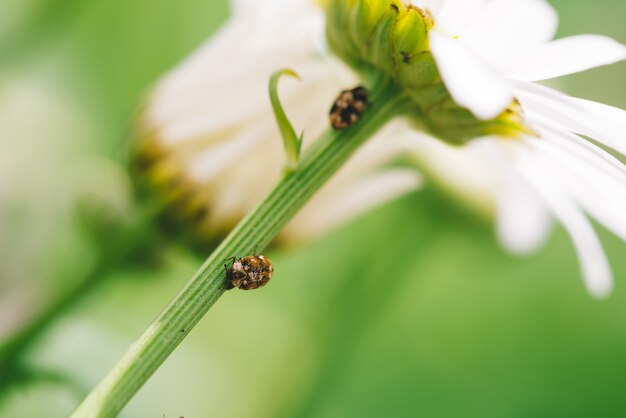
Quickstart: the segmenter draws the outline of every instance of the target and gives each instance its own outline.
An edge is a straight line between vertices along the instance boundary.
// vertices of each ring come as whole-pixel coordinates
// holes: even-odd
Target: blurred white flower
[[[290,119],[298,131],[305,130],[304,148],[328,126],[328,109],[341,88],[353,87],[359,81],[348,69],[328,54],[324,42],[324,12],[311,1],[271,0],[266,1],[234,1],[232,17],[221,30],[160,82],[151,95],[139,123],[140,156],[149,167],[143,176],[167,193],[178,214],[185,213],[194,220],[194,234],[200,234],[202,239],[213,239],[227,233],[261,199],[280,176],[284,165],[284,153],[267,92],[268,81],[273,72],[282,68],[292,68],[300,74],[302,81],[284,80],[280,83],[280,98]],[[417,189],[421,182],[420,175],[410,168],[382,169],[404,151],[403,139],[387,140],[388,135],[380,135],[365,146],[316,196],[280,234],[280,241],[299,241],[309,239],[370,208]]]
[[[411,2],[414,6],[427,9],[435,22],[428,41],[444,83],[455,101],[481,119],[495,118],[516,101],[530,133],[512,138],[497,136],[480,138],[463,147],[453,147],[396,123],[368,144],[287,229],[287,235],[310,235],[368,207],[416,188],[418,179],[405,170],[371,171],[408,150],[436,181],[485,207],[485,201],[495,201],[498,234],[505,247],[514,252],[529,252],[544,243],[554,217],[566,228],[576,248],[587,287],[596,296],[608,295],[612,286],[611,269],[587,214],[626,241],[626,168],[614,155],[626,153],[626,111],[568,96],[533,82],[616,62],[626,57],[626,48],[608,37],[584,35],[552,41],[558,23],[555,11],[544,0],[425,0]],[[310,0],[242,0],[234,2],[234,15],[222,31],[158,85],[144,113],[141,128],[150,133],[149,146],[159,149],[151,173],[176,171],[185,181],[201,186],[204,207],[210,211],[203,221],[210,234],[222,232],[246,213],[278,176],[282,165],[280,143],[265,92],[268,76],[279,67],[295,68],[304,82],[286,82],[282,97],[295,127],[305,127],[306,137],[311,138],[327,126],[326,110],[339,89],[357,84],[355,76],[326,54],[323,15]]]

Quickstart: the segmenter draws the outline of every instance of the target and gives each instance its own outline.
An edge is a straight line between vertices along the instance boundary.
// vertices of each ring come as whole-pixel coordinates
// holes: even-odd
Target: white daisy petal
[[[584,119],[578,121],[582,128],[580,133],[591,137],[618,151],[623,155],[626,155],[626,111],[621,109],[600,103],[579,98],[569,97],[568,99],[576,106],[580,107],[584,115]]]
[[[516,172],[511,174],[510,170],[506,170],[507,175],[503,176],[501,190],[496,196],[497,207],[496,226],[499,239],[506,249],[513,253],[522,254],[530,253],[543,245],[547,239],[552,226],[551,217],[545,206],[532,189],[520,179]]]
[[[626,241],[626,218],[622,215],[626,209],[626,189],[620,187],[620,182],[611,176],[583,155],[577,153],[573,154],[551,142],[543,141],[533,141],[533,147],[551,161],[551,173],[578,203],[582,208],[614,233]]]
[[[626,59],[626,47],[608,37],[597,35],[579,35],[561,39],[542,45],[526,56],[522,65],[517,68],[509,76],[516,79],[531,81],[550,79],[587,70],[593,68],[614,63]]]
[[[552,89],[532,83],[524,82],[514,82],[515,92],[529,117],[546,117],[559,124],[571,131],[587,136],[626,156],[626,111],[596,102],[570,97]]]
[[[498,185],[494,192],[497,210],[496,215],[496,231],[499,239],[503,246],[509,251],[516,254],[527,254],[542,246],[547,239],[552,229],[552,218],[548,209],[538,194],[520,177],[518,172],[510,163],[511,158],[517,150],[519,143],[503,142],[501,138],[493,138],[481,142],[482,149],[490,158],[486,162],[492,162],[496,171],[495,176],[498,181]]]
[[[608,296],[612,290],[613,284],[612,273],[608,261],[601,244],[590,222],[573,201],[567,196],[551,174],[551,161],[542,161],[535,155],[526,154],[518,166],[522,174],[542,197],[554,215],[566,229],[570,236],[577,252],[586,286],[589,292],[593,295],[600,298]]]
[[[557,146],[565,151],[578,156],[595,165],[598,169],[603,171],[617,180],[626,182],[626,165],[608,152],[582,137],[576,134],[569,132],[559,125],[546,118],[535,116],[533,118],[533,125],[541,127],[541,138],[554,143]]]
[[[495,171],[482,148],[483,142],[477,141],[464,147],[451,146],[431,136],[418,132],[405,125],[410,130],[401,136],[406,139],[406,150],[410,152],[411,160],[415,162],[419,170],[427,175],[428,179],[435,183],[442,189],[476,213],[491,217],[494,211],[494,197],[497,186]]]
[[[500,185],[495,195],[497,207],[496,220],[496,230],[500,241],[506,249],[516,254],[527,254],[542,246],[547,239],[552,227],[551,217],[540,196],[525,183],[507,161],[507,155],[499,150],[498,147],[492,147],[492,158],[498,169]],[[499,145],[496,141],[493,145]]]
[[[537,83],[518,80],[510,80],[514,88],[516,96],[520,94],[520,92],[541,96],[556,102],[559,105],[564,105],[571,108],[574,105],[568,100],[568,96],[559,91]]]
[[[431,31],[429,37],[431,49],[443,79],[451,95],[458,104],[467,108],[479,118],[487,120],[496,117],[513,101],[513,91],[508,82],[468,49],[461,42],[436,31]]]
[[[444,0],[443,7],[439,7],[439,11],[430,10],[435,14],[435,21],[436,25],[440,26],[442,30],[449,34],[454,36],[462,34],[466,28],[472,25],[475,21],[477,17],[481,15],[485,4],[487,4],[492,0]]]
[[[545,0],[491,0],[480,11],[478,18],[474,20],[473,24],[461,33],[456,34],[474,51],[493,66],[502,71],[507,71],[517,64],[522,56],[537,46],[552,39],[556,31],[558,23],[558,16],[553,8]]]

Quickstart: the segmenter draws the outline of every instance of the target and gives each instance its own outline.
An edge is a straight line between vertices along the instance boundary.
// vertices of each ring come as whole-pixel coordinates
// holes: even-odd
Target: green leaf
[[[304,132],[298,137],[292,125],[286,115],[282,105],[278,96],[278,81],[283,76],[289,76],[300,80],[299,74],[289,69],[283,69],[273,73],[270,79],[269,86],[269,91],[270,99],[278,126],[283,140],[287,156],[287,171],[291,173],[298,165]]]

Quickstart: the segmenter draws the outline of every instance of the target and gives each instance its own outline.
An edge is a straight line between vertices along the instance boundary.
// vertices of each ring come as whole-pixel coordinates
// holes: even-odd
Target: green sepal
[[[393,35],[399,12],[397,6],[392,5],[377,22],[366,44],[368,47],[370,58],[376,67],[393,76],[395,68]]]

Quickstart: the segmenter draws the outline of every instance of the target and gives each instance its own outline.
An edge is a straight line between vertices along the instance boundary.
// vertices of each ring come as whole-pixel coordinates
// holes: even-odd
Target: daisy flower
[[[326,111],[340,89],[358,84],[358,78],[332,55],[346,62],[367,85],[381,76],[392,80],[409,98],[408,109],[398,110],[409,123],[398,123],[377,135],[285,231],[313,231],[326,222],[333,225],[366,208],[415,189],[420,181],[405,170],[379,170],[390,160],[410,152],[438,181],[473,199],[478,193],[495,202],[497,234],[507,249],[517,252],[534,250],[545,240],[554,218],[566,228],[576,249],[587,288],[593,295],[606,296],[612,288],[611,269],[589,218],[593,218],[626,241],[626,169],[617,156],[626,154],[626,114],[620,109],[568,96],[537,82],[624,60],[626,48],[612,39],[592,34],[553,40],[559,19],[551,6],[544,0],[429,0],[417,1],[381,0],[329,0],[317,5],[310,1],[269,0],[262,2],[234,1],[234,15],[221,32],[163,80],[154,90],[139,124],[143,140],[138,154],[149,162],[143,176],[165,193],[180,213],[195,213],[207,236],[223,233],[246,212],[280,173],[278,132],[264,91],[269,75],[278,68],[289,67],[300,72],[303,82],[284,82],[284,104],[296,127],[303,127],[309,137],[327,127]],[[333,218],[332,206],[340,195],[345,209]]]
[[[523,252],[543,242],[551,218],[558,220],[568,232],[576,249],[588,290],[596,296],[606,296],[612,288],[611,271],[604,252],[588,217],[592,217],[626,241],[626,169],[616,155],[626,153],[626,112],[605,105],[570,97],[535,82],[574,73],[623,60],[626,56],[626,47],[613,40],[599,35],[581,35],[552,41],[558,22],[556,12],[544,0],[427,0],[410,2],[365,0],[349,2],[337,0],[328,2],[328,40],[333,50],[366,78],[382,72],[404,90],[411,100],[411,108],[406,114],[427,133],[449,144],[468,144],[479,150],[473,155],[487,166],[494,183],[499,235],[508,248]],[[464,176],[463,165],[450,175]],[[443,159],[429,163],[434,166],[448,163]]]
[[[587,287],[592,294],[602,296],[608,294],[612,288],[611,272],[605,254],[589,220],[589,215],[626,241],[626,168],[614,155],[626,153],[626,113],[619,109],[593,102],[570,97],[534,82],[554,78],[617,62],[626,58],[626,48],[612,39],[597,35],[580,35],[554,40],[558,19],[554,10],[543,0],[474,0],[425,1],[415,4],[432,13],[435,24],[429,35],[430,47],[444,82],[455,102],[471,110],[480,120],[496,117],[514,100],[519,100],[526,124],[533,133],[521,135],[514,142],[498,136],[485,139],[482,144],[503,181],[498,196],[498,227],[503,241],[513,250],[526,250],[542,240],[549,213],[565,227],[576,248]]]

